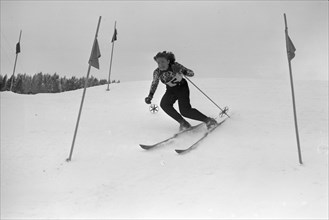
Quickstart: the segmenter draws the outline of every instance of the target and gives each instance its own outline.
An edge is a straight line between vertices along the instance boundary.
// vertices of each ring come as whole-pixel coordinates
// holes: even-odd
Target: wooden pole
[[[294,88],[292,71],[291,62],[288,51],[288,45],[287,48],[287,53],[289,69],[290,77],[291,90],[292,94],[293,110],[294,116],[295,128],[297,143],[298,153],[299,163],[303,165],[302,158],[300,144],[298,126],[297,121],[297,117],[295,99]],[[288,38],[288,30],[287,23],[286,14],[284,14],[285,28],[286,45],[289,43]]]
[[[18,55],[17,50],[16,53],[14,65],[12,77],[10,89],[10,91],[12,91],[13,85],[13,81],[16,67]],[[19,40],[18,44],[19,42],[19,46],[20,44],[22,32],[22,30],[20,30]]]
[[[90,62],[88,68],[87,72],[87,76],[85,82],[82,98],[79,111],[78,118],[76,124],[74,135],[71,147],[70,154],[66,161],[68,162],[71,161],[74,147],[75,142],[78,129],[80,119],[83,106],[85,96],[87,87],[88,86],[88,82],[91,66]],[[101,20],[101,16],[100,15],[99,19],[95,36],[94,41],[94,43],[97,39],[99,29]],[[92,44],[95,45],[95,44],[96,43]],[[91,52],[92,53],[93,49]]]
[[[107,91],[111,90],[109,88],[110,81],[111,69],[112,65],[113,53],[115,40],[113,40],[112,45],[111,55],[110,64],[109,73],[108,82]],[[115,20],[114,33],[115,35],[116,27],[116,22]]]

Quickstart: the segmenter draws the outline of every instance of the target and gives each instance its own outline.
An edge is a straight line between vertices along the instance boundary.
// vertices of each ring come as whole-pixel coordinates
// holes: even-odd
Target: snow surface
[[[202,142],[195,150],[183,155],[176,154],[173,149],[186,147],[201,134],[187,135],[168,145],[149,151],[142,150],[138,144],[151,144],[168,137],[178,130],[178,124],[161,110],[156,114],[151,114],[143,99],[149,92],[150,81],[130,82],[111,84],[111,92],[106,92],[106,86],[88,88],[73,156],[71,163],[64,162],[69,154],[82,93],[80,90],[56,94],[21,95],[5,92],[1,93],[1,219],[92,218],[242,218],[292,218],[305,219],[328,218],[328,82],[314,81],[295,81],[296,98],[303,159],[304,165],[299,165],[298,160],[289,81],[245,79],[192,79],[221,106],[229,105],[235,116],[226,122]],[[192,105],[209,116],[217,117],[217,108],[190,85]],[[158,104],[166,87],[160,84],[153,102]],[[189,120],[193,125],[199,122]]]

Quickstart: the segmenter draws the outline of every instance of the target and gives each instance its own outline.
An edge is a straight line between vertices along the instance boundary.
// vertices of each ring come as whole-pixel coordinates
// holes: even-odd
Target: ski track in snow
[[[151,144],[169,137],[178,130],[178,125],[161,110],[156,114],[151,114],[143,100],[148,93],[150,82],[129,82],[111,85],[111,92],[106,92],[106,86],[88,88],[80,123],[72,161],[64,162],[69,153],[81,98],[82,89],[58,94],[19,95],[8,92],[0,93],[1,103],[1,219],[22,218],[217,218],[328,218],[328,82],[312,81],[296,81],[295,88],[301,146],[304,164],[300,167],[298,160],[289,82],[283,81],[247,79],[193,79],[214,100],[222,106],[228,105],[235,115],[212,133],[194,150],[182,156],[173,151],[187,146],[201,134],[185,135],[167,145],[148,151],[141,149],[138,144]],[[215,118],[219,111],[190,85],[192,106]],[[153,101],[158,104],[164,91],[164,86],[160,84]],[[199,122],[188,120],[194,125]]]

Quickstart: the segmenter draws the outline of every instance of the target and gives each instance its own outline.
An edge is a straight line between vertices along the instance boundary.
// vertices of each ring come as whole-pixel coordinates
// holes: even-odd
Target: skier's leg
[[[177,97],[173,93],[168,90],[167,90],[162,98],[162,99],[160,103],[161,108],[171,117],[179,123],[185,121],[181,115],[177,112],[173,106],[177,99]]]
[[[198,110],[191,107],[189,95],[189,88],[187,82],[184,82],[181,86],[180,84],[178,99],[178,101],[180,112],[184,117],[190,118],[196,120],[205,122],[207,120],[207,116],[206,116],[200,112]]]

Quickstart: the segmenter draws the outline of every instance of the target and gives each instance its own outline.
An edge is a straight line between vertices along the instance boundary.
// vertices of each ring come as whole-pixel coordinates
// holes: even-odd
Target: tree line
[[[86,77],[78,78],[74,76],[70,78],[60,77],[56,72],[52,75],[48,74],[44,74],[41,72],[32,76],[25,74],[17,74],[17,76],[11,76],[9,79],[6,74],[5,76],[0,75],[0,91],[10,91],[21,94],[26,94],[49,93],[56,93],[74,90],[79,89],[84,87]],[[88,80],[88,87],[96,86],[101,85],[107,84],[107,80],[103,79],[99,80],[92,75]],[[120,83],[120,80],[116,81],[112,79],[111,83]]]

